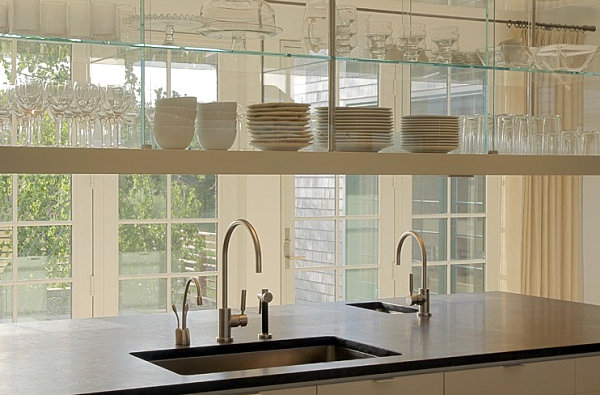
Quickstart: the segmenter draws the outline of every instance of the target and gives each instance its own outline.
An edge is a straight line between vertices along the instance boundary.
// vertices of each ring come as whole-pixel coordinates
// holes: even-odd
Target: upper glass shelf
[[[266,62],[265,72],[276,74],[288,72],[292,70],[305,74],[318,68],[331,59],[328,55],[320,55],[267,51],[227,49],[221,48],[185,45],[123,42],[73,38],[49,37],[8,33],[0,33],[0,40],[19,40],[31,42],[54,44],[65,44],[69,45],[76,44],[107,47],[118,50],[104,58],[136,57],[141,60],[140,50],[152,50],[155,54],[172,52],[179,53],[222,54],[259,56],[275,59]],[[462,63],[444,63],[428,60],[422,55],[418,61],[411,61],[396,59],[374,59],[362,57],[345,57],[339,56],[335,59],[340,62],[369,64],[392,65],[426,66],[453,69],[474,70],[488,70],[551,74],[575,75],[600,77],[600,67],[592,67],[586,71],[544,70],[534,67],[516,67]],[[194,57],[190,57],[192,62]]]

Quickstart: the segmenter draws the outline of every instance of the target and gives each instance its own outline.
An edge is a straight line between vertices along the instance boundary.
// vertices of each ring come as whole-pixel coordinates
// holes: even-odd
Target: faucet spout
[[[179,328],[179,319],[177,315],[177,310],[175,306],[176,305],[172,305],[173,311],[175,312],[178,322],[178,327],[176,330],[176,345],[185,346],[190,346],[190,332],[188,327],[187,329],[187,316],[189,309],[189,303],[187,303],[187,297],[190,286],[192,282],[195,284],[197,294],[196,301],[198,305],[202,305],[202,300],[201,287],[200,282],[198,277],[191,277],[186,283],[182,305],[182,315],[181,328]]]
[[[402,247],[406,239],[412,236],[417,240],[421,251],[422,265],[422,271],[421,275],[422,279],[422,284],[418,294],[413,295],[413,275],[411,272],[409,279],[409,291],[410,293],[407,299],[410,305],[419,304],[419,311],[418,315],[421,317],[431,317],[430,306],[430,292],[427,286],[427,258],[425,242],[420,234],[414,231],[406,231],[401,236],[396,253],[396,264],[400,266],[401,260],[401,255]]]
[[[245,227],[249,232],[254,245],[255,255],[255,267],[256,273],[262,273],[262,257],[260,241],[257,233],[254,227],[248,220],[242,219],[237,219],[230,224],[225,234],[222,252],[222,279],[221,286],[222,298],[221,307],[219,310],[219,331],[217,339],[217,343],[229,343],[233,341],[231,334],[231,327],[240,326],[246,326],[248,321],[246,314],[244,314],[245,306],[245,289],[242,293],[241,310],[241,314],[237,315],[232,315],[231,310],[228,306],[228,251],[231,238],[235,229],[239,226]]]

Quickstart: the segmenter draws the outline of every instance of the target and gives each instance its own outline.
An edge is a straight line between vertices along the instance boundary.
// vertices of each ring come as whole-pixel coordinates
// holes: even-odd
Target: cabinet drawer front
[[[317,388],[315,385],[310,387],[292,388],[286,389],[263,391],[259,392],[258,395],[317,395]]]
[[[579,358],[575,359],[576,369],[576,388],[577,394],[585,394],[596,395],[600,394],[600,356],[593,357]]]
[[[493,367],[451,372],[445,373],[445,395],[478,395],[484,393],[488,395],[570,395],[575,394],[575,360],[562,360],[536,363],[529,363],[521,365]]]
[[[344,383],[332,384],[318,386],[318,395],[351,395],[355,394],[362,395],[413,395],[418,393],[430,395],[443,395],[443,373],[437,373],[433,374],[425,374],[399,377],[390,379],[376,380],[368,380]]]

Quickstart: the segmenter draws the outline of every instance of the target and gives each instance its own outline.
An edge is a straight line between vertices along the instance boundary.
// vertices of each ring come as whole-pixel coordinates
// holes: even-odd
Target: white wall
[[[584,262],[584,302],[596,304],[600,304],[600,242],[600,206],[599,202],[600,196],[600,176],[586,176],[584,179],[584,195],[583,207],[584,217],[583,222],[584,252],[583,256]]]

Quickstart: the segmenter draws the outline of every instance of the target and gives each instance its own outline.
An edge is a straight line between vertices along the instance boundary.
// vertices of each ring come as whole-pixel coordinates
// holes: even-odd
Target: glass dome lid
[[[262,0],[210,0],[204,4],[200,12],[200,17],[201,25],[198,30],[202,34],[213,38],[236,37],[242,36],[250,38],[258,38],[262,39],[274,36],[282,32],[282,29],[276,25],[275,18],[275,13],[269,4]]]

